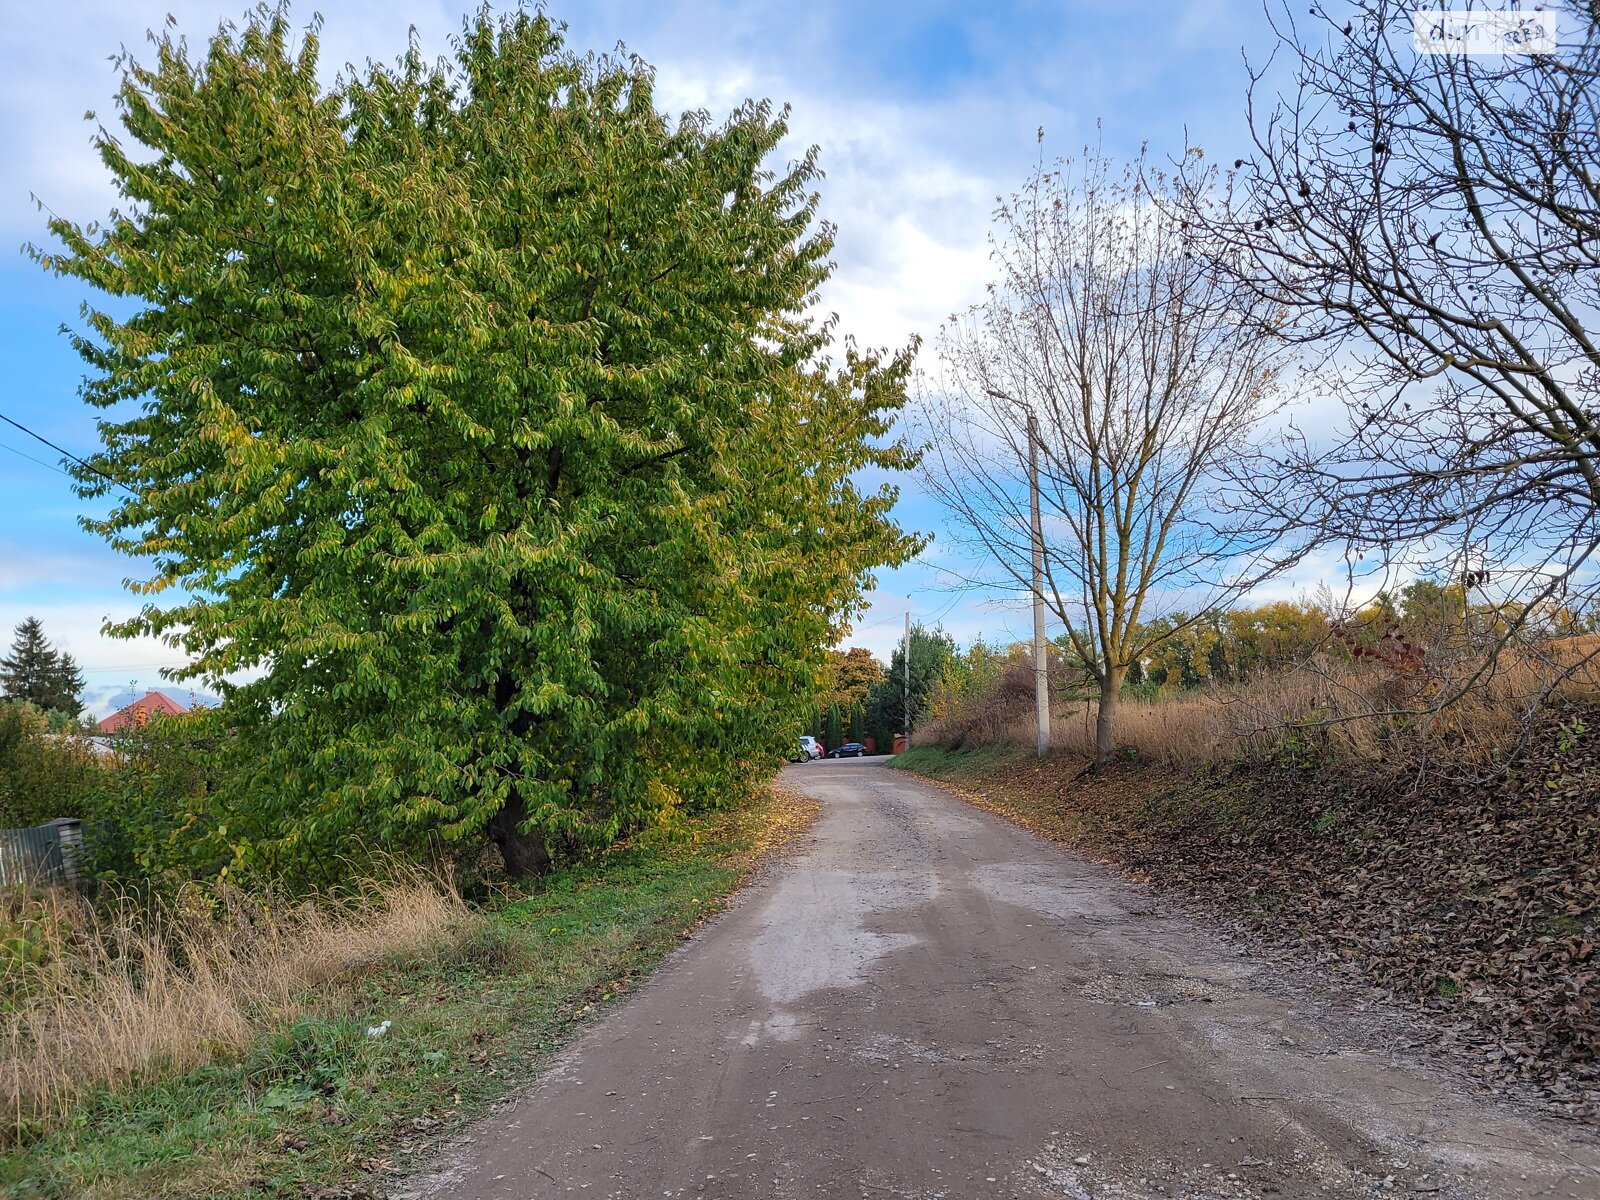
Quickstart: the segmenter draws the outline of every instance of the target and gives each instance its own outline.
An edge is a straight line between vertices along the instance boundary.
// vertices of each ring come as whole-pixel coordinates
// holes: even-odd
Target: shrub
[[[29,703],[0,701],[0,827],[30,827],[60,817],[84,817],[105,791],[106,774],[85,737],[67,727],[53,732],[49,717]]]

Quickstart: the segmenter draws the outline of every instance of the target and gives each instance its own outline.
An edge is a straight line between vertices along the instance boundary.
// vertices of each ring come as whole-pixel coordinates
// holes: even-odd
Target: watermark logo
[[[1557,15],[1551,12],[1464,10],[1422,10],[1413,12],[1413,39],[1415,48],[1420,54],[1498,55],[1553,54],[1557,52]]]

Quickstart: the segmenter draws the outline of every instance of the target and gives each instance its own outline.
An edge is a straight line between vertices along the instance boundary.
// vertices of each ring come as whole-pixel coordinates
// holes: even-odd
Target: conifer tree
[[[51,646],[38,618],[30,616],[16,626],[9,656],[0,659],[0,690],[9,699],[25,701],[45,710],[62,712],[71,717],[77,717],[84,709],[80,696],[86,682],[72,656]]]

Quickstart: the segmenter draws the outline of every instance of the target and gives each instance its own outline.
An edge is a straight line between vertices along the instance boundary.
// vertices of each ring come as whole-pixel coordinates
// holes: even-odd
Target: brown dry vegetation
[[[1171,692],[1152,699],[1125,698],[1118,707],[1117,746],[1127,757],[1175,767],[1272,754],[1285,744],[1313,739],[1332,756],[1366,762],[1419,761],[1479,768],[1513,751],[1526,730],[1529,710],[1541,702],[1577,702],[1600,691],[1600,638],[1575,638],[1505,655],[1462,691],[1456,676],[1477,672],[1465,666],[1452,673],[1397,674],[1387,663],[1325,661],[1256,678],[1244,685]],[[1020,660],[1009,665],[985,694],[919,728],[917,742],[951,747],[1035,745],[1032,662]],[[1074,757],[1094,756],[1095,703],[1076,699],[1052,706],[1052,744],[1055,752]]]
[[[483,921],[442,881],[413,874],[335,902],[281,904],[232,890],[191,890],[155,910],[128,902],[100,911],[61,892],[5,894],[8,958],[0,1020],[0,1097],[9,1134],[25,1133],[61,1120],[90,1091],[186,1070],[247,1046],[259,1033],[327,1004],[338,985],[383,964],[417,958]]]

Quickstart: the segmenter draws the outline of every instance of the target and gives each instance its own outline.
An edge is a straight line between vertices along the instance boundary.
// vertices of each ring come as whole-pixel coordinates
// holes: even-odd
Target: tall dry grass
[[[1326,659],[1234,685],[1167,693],[1152,699],[1125,697],[1117,708],[1116,744],[1141,760],[1179,766],[1269,754],[1292,742],[1312,741],[1331,754],[1365,762],[1424,759],[1472,768],[1500,759],[1518,743],[1536,709],[1552,700],[1595,699],[1600,688],[1600,638],[1575,639],[1507,652],[1492,660],[1464,660],[1427,673],[1401,674],[1387,665]],[[918,730],[918,741],[951,746],[1002,745],[1033,746],[1036,738],[1031,663],[1022,662],[1005,671],[988,693]],[[1060,753],[1093,758],[1097,704],[1088,699],[1052,705],[1052,744]]]
[[[0,899],[6,951],[0,1024],[0,1098],[12,1138],[61,1120],[84,1095],[99,1086],[129,1084],[161,1073],[180,1072],[244,1048],[266,1028],[313,1011],[327,1000],[327,990],[386,962],[415,960],[457,939],[480,920],[443,881],[412,875],[332,901],[285,904],[232,890],[192,891],[156,909],[124,902],[106,914],[62,893],[11,891]]]

